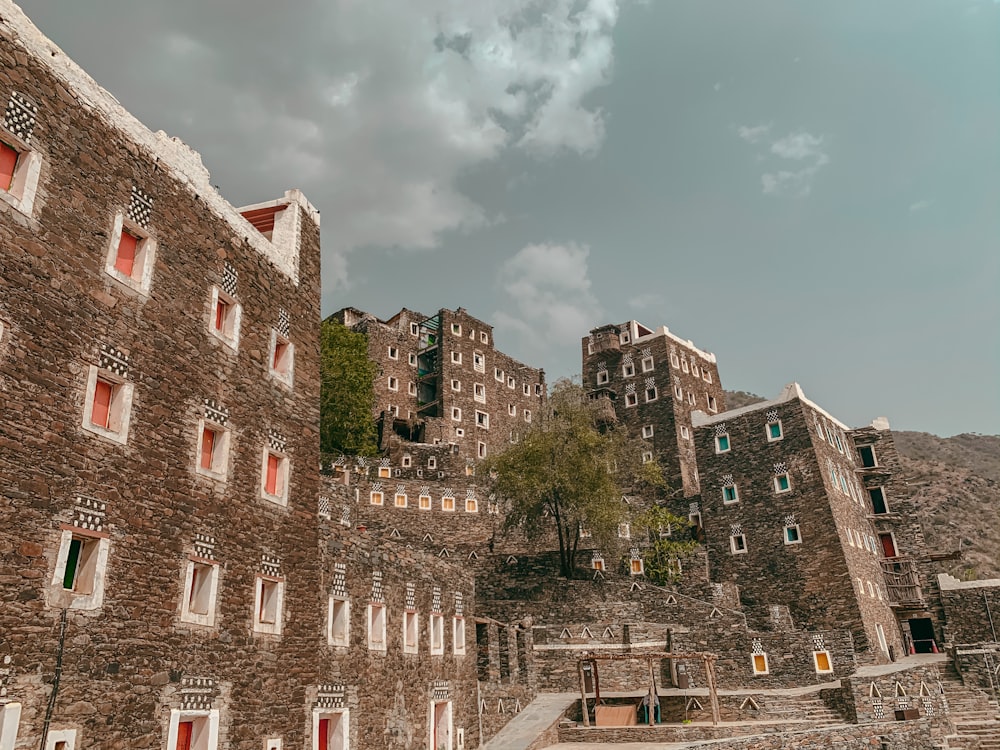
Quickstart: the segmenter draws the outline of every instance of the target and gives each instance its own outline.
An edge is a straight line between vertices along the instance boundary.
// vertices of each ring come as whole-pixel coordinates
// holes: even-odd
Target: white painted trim
[[[453,737],[454,733],[453,722],[453,708],[451,700],[441,701],[436,701],[431,699],[429,709],[428,736],[428,746],[429,750],[453,750]],[[437,705],[443,705],[447,713],[446,718],[446,736],[443,744],[439,743],[436,746],[434,741],[435,733],[435,709]]]
[[[289,388],[293,388],[295,364],[295,345],[287,338],[283,336],[279,337],[288,345],[288,351],[287,355],[290,360],[289,366],[285,372],[280,372],[273,367],[276,348],[279,336],[277,330],[272,329],[270,335],[269,351],[267,365],[268,375]]]
[[[282,630],[285,590],[285,581],[267,578],[259,574],[255,578],[255,587],[254,608],[252,613],[253,633],[280,635]],[[274,623],[261,622],[259,618],[265,582],[276,585],[276,614]]]
[[[211,627],[215,626],[215,617],[217,605],[217,598],[219,583],[220,565],[216,563],[200,562],[189,560],[184,569],[184,575],[181,604],[180,621],[189,624]],[[204,614],[192,612],[189,607],[192,590],[194,569],[196,565],[211,567],[208,598],[209,600],[208,611]]]
[[[270,450],[269,445],[263,446],[259,489],[261,498],[282,506],[287,506],[289,494],[289,487],[291,475],[290,459],[286,454]],[[272,453],[280,459],[278,470],[281,483],[281,494],[270,494],[266,489],[268,456]]]
[[[225,344],[228,349],[234,353],[238,352],[242,319],[242,305],[234,298],[224,292],[217,286],[213,284],[211,292],[211,297],[209,310],[208,329],[211,335]],[[228,334],[215,328],[216,307],[220,298],[232,307],[230,329]]]
[[[337,715],[342,715],[343,741],[342,748],[330,748],[330,750],[350,750],[350,708],[314,708],[312,712],[312,727],[310,747],[314,750],[319,750],[319,723],[321,718],[327,718]]]
[[[76,750],[77,729],[50,729],[46,737],[45,750],[53,750],[57,747],[57,743],[65,742],[65,750]]]
[[[173,750],[177,745],[177,739],[179,724],[182,720],[207,719],[207,736],[204,743],[192,744],[192,750],[217,750],[220,719],[220,714],[218,709],[184,711],[172,708],[169,721],[166,746],[167,750]]]
[[[0,705],[0,750],[13,750],[16,742],[20,719],[22,705],[18,702],[12,702]]]
[[[37,149],[30,146],[0,125],[1,140],[7,145],[18,151],[18,161],[9,190],[0,190],[0,200],[10,206],[30,219],[33,219],[34,204],[43,160],[41,153]]]
[[[134,384],[99,368],[92,364],[88,370],[88,375],[85,395],[82,425],[83,429],[123,445],[127,443],[134,393]],[[114,383],[120,390],[118,397],[120,401],[117,408],[113,402],[110,408],[118,410],[117,419],[119,426],[117,430],[108,429],[92,423],[93,403],[98,377],[104,380]]]
[[[106,537],[86,537],[98,544],[92,590],[89,594],[79,594],[62,587],[71,544],[74,532],[68,528],[61,532],[50,592],[51,596],[50,604],[54,606],[64,606],[71,609],[90,610],[100,609],[103,605],[106,582],[106,573],[110,550],[110,539]]]
[[[231,453],[230,449],[231,435],[230,429],[200,417],[198,424],[196,441],[195,464],[196,473],[221,482],[227,481]],[[214,446],[212,468],[206,470],[201,464],[202,445],[206,426],[210,428],[221,437],[221,445]],[[215,450],[221,453],[217,462]],[[217,470],[216,464],[221,465]]]
[[[757,403],[736,409],[709,415],[699,410],[692,412],[692,422],[695,427],[699,427],[729,420],[741,415],[769,409],[796,399],[807,405],[830,420],[844,430],[850,431],[849,427],[807,398],[799,384],[794,382],[785,386],[779,396],[774,399]]]
[[[123,213],[116,212],[106,256],[105,271],[108,275],[128,288],[134,290],[144,297],[149,297],[156,257],[157,244],[155,238],[148,229],[143,228],[126,219]],[[126,231],[139,239],[135,262],[141,265],[139,276],[127,276],[114,267],[122,232]]]
[[[350,647],[351,603],[348,597],[331,594],[328,600],[327,633],[326,632],[328,645],[339,648]],[[335,602],[340,602],[344,604],[346,625],[344,634],[342,638],[335,637],[333,627],[334,621],[333,617]]]

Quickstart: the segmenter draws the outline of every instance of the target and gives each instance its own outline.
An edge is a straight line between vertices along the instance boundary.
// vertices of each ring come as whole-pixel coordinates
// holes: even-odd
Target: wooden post
[[[705,656],[703,659],[706,670],[706,674],[708,686],[710,693],[710,698],[712,709],[713,721],[713,725],[717,725],[721,719],[720,709],[718,699],[714,666],[715,656]]]
[[[654,716],[655,712],[654,700],[656,697],[655,680],[653,664],[653,657],[649,657],[647,660],[649,674],[650,684],[648,691],[649,703],[647,710],[647,723],[650,727],[655,724]]]
[[[580,683],[581,695],[581,703],[583,722],[585,727],[590,727],[589,712],[587,707],[587,703],[585,683],[583,671],[583,660],[578,660],[578,674]]]

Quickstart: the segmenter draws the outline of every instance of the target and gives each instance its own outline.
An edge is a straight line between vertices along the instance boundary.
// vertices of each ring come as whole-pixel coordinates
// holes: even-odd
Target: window
[[[452,334],[457,335],[461,335],[461,325],[456,323],[451,323],[451,330]]]
[[[674,389],[674,394],[677,399],[683,399],[683,389],[679,384],[675,384]]]
[[[485,385],[477,383],[474,386],[474,400],[481,403],[486,403],[486,396]]]
[[[630,536],[630,524],[627,522],[618,524],[618,537],[626,539],[632,538]]]
[[[461,391],[461,381],[456,379],[452,379],[450,383],[451,389],[452,391],[459,392]]]
[[[479,441],[477,444],[477,454],[479,459],[485,458],[487,454],[487,446],[485,442]]]
[[[488,344],[489,340],[488,334],[485,332],[480,332],[480,342],[484,344]]]
[[[155,260],[156,242],[135,225],[125,220],[123,214],[117,214],[115,218],[105,268],[108,274],[126,286],[144,295],[149,294]]]
[[[328,602],[327,635],[328,644],[337,647],[347,647],[350,643],[349,637],[350,633],[350,603],[348,599],[331,595]]]
[[[451,419],[455,421],[461,421],[462,415],[461,408],[455,407],[451,407]],[[434,468],[433,466],[429,468]]]
[[[261,480],[261,497],[270,501],[283,505],[287,505],[288,493],[289,459],[284,455],[271,450],[265,447],[263,454]]]
[[[704,381],[711,384],[713,382],[713,378],[712,374],[708,369],[703,367],[702,370],[702,377]]]
[[[432,506],[432,500],[430,495],[421,494],[418,499],[418,508],[422,510],[430,510]]]
[[[211,294],[210,321],[209,331],[234,351],[238,349],[242,311],[242,306],[232,297],[224,292],[218,286],[213,286]]]
[[[766,653],[760,653],[756,654],[752,654],[752,666],[754,675],[765,675],[769,673],[768,657]]]
[[[523,383],[522,385],[522,389],[523,395],[528,396],[531,394],[531,388],[529,384],[527,383]]]
[[[75,750],[76,746],[77,733],[77,729],[64,729],[60,730],[49,730],[45,744],[45,750]],[[13,747],[13,741],[10,746]]]
[[[466,647],[465,644],[465,618],[457,616],[453,618],[453,654],[458,655],[464,655]]]
[[[688,391],[687,396],[687,400],[690,405],[695,405],[696,399],[695,395],[693,391]]]
[[[272,329],[270,343],[269,374],[288,386],[292,385],[294,370],[294,346],[291,341]]]
[[[473,497],[468,497],[465,504],[466,508],[466,512],[473,513],[478,512],[478,502],[477,498]]]
[[[628,332],[621,332],[619,338],[620,336],[620,343],[629,343],[630,341],[630,336]]]
[[[628,361],[623,364],[622,368],[623,376],[626,377],[631,377],[635,375],[635,369],[633,361]]]
[[[465,433],[464,429],[462,428],[455,428],[455,433],[456,437],[464,437]]]
[[[451,362],[457,364],[462,364],[462,353],[457,351],[451,351]]]
[[[349,709],[334,710],[328,709],[316,709],[313,713],[313,741],[310,750],[349,750],[350,727],[349,722]]]
[[[597,372],[596,381],[597,385],[606,385],[609,381],[609,372],[606,370],[600,370]]]
[[[630,560],[630,574],[634,576],[637,575],[643,575],[644,571],[644,563],[643,559],[639,558],[635,558]]]
[[[171,750],[216,750],[218,745],[219,723],[219,713],[218,709],[184,711],[173,709],[171,713],[168,729],[168,738],[167,747]]]
[[[182,596],[180,620],[187,623],[208,626],[214,626],[219,576],[219,565],[209,561],[191,559],[185,567],[184,587]]]
[[[411,322],[409,325],[410,334],[414,336],[419,336],[419,324],[417,323]]]
[[[523,417],[525,422],[530,423],[532,419],[531,411],[527,409],[523,409],[522,414],[523,412]]]
[[[716,449],[716,453],[722,453],[727,452],[731,449],[729,435],[724,433],[715,437]]]
[[[199,422],[197,445],[197,453],[198,459],[196,469],[199,473],[225,482],[228,470],[230,432],[223,427],[201,418]]]
[[[104,533],[63,525],[52,584],[54,589],[53,604],[68,608],[88,610],[99,609],[103,603],[106,570],[109,551],[109,539]]]
[[[378,476],[380,478],[389,478],[391,475],[391,468],[388,466],[379,466],[377,470]]]
[[[783,439],[782,427],[781,420],[767,423],[766,430],[767,438],[769,442],[777,441]]]
[[[446,511],[451,512],[455,511],[455,498],[452,496],[442,496],[442,511]]]
[[[417,396],[417,385],[411,380],[408,385],[408,394],[411,396]],[[408,416],[409,418],[409,413]]]
[[[643,373],[648,372],[654,370],[654,361],[653,357],[649,356],[645,357],[641,360],[641,368]]]
[[[733,485],[723,487],[723,500],[724,504],[731,504],[739,501],[739,497],[737,487]]]
[[[698,365],[694,362],[692,360],[691,365],[691,373],[696,379],[699,375],[699,370]]]
[[[636,406],[638,402],[638,396],[636,392],[632,391],[633,392],[626,392],[625,397],[625,403],[626,407]]]
[[[642,453],[642,464],[650,463],[654,460],[654,456],[651,451],[647,451]]]
[[[885,495],[883,487],[876,487],[867,489],[871,503],[873,514],[885,514],[889,512],[887,506]]]
[[[403,615],[403,652],[409,654],[417,654],[419,649],[419,617],[417,612],[412,610],[406,610]]]
[[[374,490],[370,492],[370,504],[379,506],[383,505],[384,500],[384,496],[382,492]]]
[[[799,526],[795,524],[791,525],[786,525],[784,528],[784,544],[787,546],[801,543],[801,539]]]
[[[428,458],[427,464],[427,468],[432,470],[437,468],[436,457],[432,456]]]
[[[867,586],[868,594],[870,598],[875,598],[874,586],[873,585],[871,581],[867,581]]]
[[[13,750],[19,726],[21,707],[21,703],[11,702],[10,703],[0,704],[0,750]]]
[[[512,376],[508,376],[507,380],[507,384],[508,388],[513,389],[516,387],[516,381],[514,377]]]
[[[738,534],[730,535],[730,545],[732,554],[745,554],[747,551],[747,546],[745,534],[742,533]]]
[[[866,445],[862,446],[858,446],[857,451],[863,467],[874,467],[878,465],[873,446],[871,445]]]
[[[389,376],[387,381],[388,389],[392,391],[398,391],[398,379],[395,377]]]
[[[511,416],[516,416],[517,412],[517,408],[515,404],[508,404],[508,415]]]
[[[369,650],[378,651],[386,651],[386,616],[385,607],[382,603],[372,603],[368,605],[367,621],[368,641],[368,646]]]
[[[127,443],[134,385],[106,370],[91,365],[88,374],[87,389],[83,421],[83,428],[120,444]]]
[[[485,360],[483,355],[481,352],[475,351],[473,357],[474,370],[481,373],[485,372]]]
[[[8,131],[4,131],[0,143],[0,199],[27,216],[32,216],[33,207],[41,165],[41,156],[39,152],[31,150],[25,143]]]
[[[681,367],[683,371],[683,372],[688,373],[689,371],[689,367],[687,359],[682,359],[681,363]]]
[[[497,382],[503,383],[505,379],[505,375],[503,371],[498,368],[495,368],[494,377]]]
[[[690,439],[690,430],[686,425],[682,425],[680,429],[681,437],[684,439]]]
[[[718,411],[717,402],[715,397],[707,394],[707,406],[709,410],[714,413]]]
[[[655,386],[645,388],[645,398],[646,402],[650,402],[656,400],[658,396],[657,390]]]
[[[282,628],[282,616],[284,592],[284,581],[279,578],[258,575],[256,579],[253,632],[280,635]]]
[[[671,352],[670,357],[671,365],[676,368],[679,368],[680,364],[680,361],[678,356],[675,352]]]
[[[642,437],[646,439],[653,437],[654,431],[654,425],[644,425],[642,428]]]
[[[824,650],[825,651],[814,651],[813,655],[815,671],[819,674],[824,674],[833,672],[832,663],[829,652]]]
[[[395,507],[400,508],[407,508],[407,495],[403,493],[396,493],[394,499],[394,503]]]
[[[398,349],[392,346],[388,346],[388,358],[394,360],[398,360]]]
[[[430,616],[429,627],[430,651],[431,655],[443,655],[444,651],[444,618],[442,614],[433,612]]]
[[[416,367],[418,362],[417,359],[417,355],[414,353],[410,353],[408,356],[408,365]]]
[[[489,429],[489,414],[485,412],[479,411],[478,410],[475,412],[476,418],[476,424],[477,426],[485,429]]]
[[[775,475],[774,480],[774,488],[776,493],[782,493],[790,491],[790,479],[787,472]]]
[[[604,570],[604,561],[602,557],[593,557],[591,566],[593,570],[602,571]]]

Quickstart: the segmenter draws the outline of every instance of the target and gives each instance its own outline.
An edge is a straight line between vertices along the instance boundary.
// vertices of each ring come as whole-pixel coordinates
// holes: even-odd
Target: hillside
[[[935,551],[945,552],[962,549],[962,560],[946,563],[948,573],[962,578],[1000,578],[1000,435],[963,434],[945,439],[928,433],[895,430],[893,434],[907,482],[913,490],[921,508],[920,517],[927,540]],[[742,391],[726,391],[727,407],[732,409],[763,401],[760,396]]]

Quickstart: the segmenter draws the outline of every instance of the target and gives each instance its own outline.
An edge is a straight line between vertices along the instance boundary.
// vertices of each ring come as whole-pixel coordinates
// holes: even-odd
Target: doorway
[[[432,706],[431,737],[431,743],[430,750],[452,750],[452,705],[450,701],[434,702]]]
[[[915,618],[908,620],[915,653],[932,653],[936,652],[935,636],[932,622],[930,618]]]

